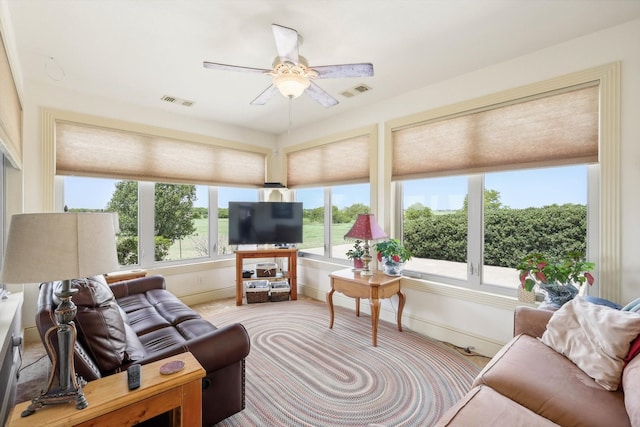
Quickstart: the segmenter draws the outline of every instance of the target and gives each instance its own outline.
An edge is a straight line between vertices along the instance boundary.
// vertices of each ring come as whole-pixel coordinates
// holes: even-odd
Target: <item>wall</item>
[[[640,51],[638,43],[640,39],[640,19],[631,22],[532,53],[402,95],[390,100],[310,126],[293,130],[287,135],[281,135],[278,141],[279,149],[292,145],[376,123],[379,125],[379,150],[383,154],[385,121],[579,71],[621,60],[622,95],[621,102],[621,217],[619,222],[622,238],[621,303],[628,302],[640,295],[640,228],[635,225],[640,203],[635,187],[640,180],[640,123],[637,119],[640,112]],[[402,280],[407,294],[404,322],[408,327],[461,346],[474,345],[482,354],[493,354],[499,346],[510,338],[512,333],[514,303],[501,298],[432,283],[409,280]],[[328,272],[342,267],[303,259],[300,270],[301,282],[309,294],[322,298],[329,288]],[[377,214],[380,223],[384,222],[384,205],[390,201],[389,194],[380,194]],[[383,305],[382,317],[393,322],[395,300]],[[384,188],[382,176],[378,176],[378,188]],[[381,154],[379,168],[382,174],[384,158]],[[345,305],[352,307],[353,301],[343,300]]]

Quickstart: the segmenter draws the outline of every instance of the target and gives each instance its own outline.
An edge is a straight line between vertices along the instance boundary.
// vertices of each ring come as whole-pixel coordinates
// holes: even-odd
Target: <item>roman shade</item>
[[[370,182],[370,134],[365,134],[333,142],[308,147],[287,153],[287,187],[292,188],[311,185],[317,186],[337,184]]]
[[[263,185],[265,179],[266,157],[265,153],[176,139],[65,121],[56,121],[56,175],[75,175],[160,182],[182,183],[212,185]]]
[[[412,124],[392,131],[392,179],[396,180],[546,166],[591,163],[598,161],[599,87],[594,83],[560,91],[492,106],[479,111],[472,111],[420,123]]]
[[[1,36],[0,38],[0,141],[0,147],[15,168],[22,168],[22,109],[5,46]]]

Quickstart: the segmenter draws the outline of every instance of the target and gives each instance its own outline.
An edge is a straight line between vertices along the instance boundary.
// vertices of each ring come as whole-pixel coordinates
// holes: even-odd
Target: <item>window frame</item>
[[[383,185],[386,194],[392,194],[392,202],[384,206],[385,229],[390,229],[393,237],[402,236],[402,205],[397,186],[392,180],[392,138],[394,130],[436,119],[475,110],[492,105],[514,101],[547,92],[596,81],[599,81],[599,154],[598,173],[589,171],[589,199],[588,206],[598,204],[597,218],[593,218],[593,212],[589,212],[588,233],[594,236],[594,240],[588,243],[597,245],[590,254],[590,258],[594,259],[599,270],[599,286],[593,288],[589,292],[609,300],[618,301],[621,294],[620,282],[621,266],[620,197],[620,62],[615,62],[594,68],[504,91],[392,120],[385,122],[384,155],[385,153]],[[470,195],[469,204],[471,209],[472,200]]]

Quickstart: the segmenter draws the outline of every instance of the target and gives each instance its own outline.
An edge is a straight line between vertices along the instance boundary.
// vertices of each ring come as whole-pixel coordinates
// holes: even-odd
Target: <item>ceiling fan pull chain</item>
[[[289,96],[289,109],[288,116],[289,114],[288,127],[288,135],[290,135],[292,124],[292,108],[293,96]]]

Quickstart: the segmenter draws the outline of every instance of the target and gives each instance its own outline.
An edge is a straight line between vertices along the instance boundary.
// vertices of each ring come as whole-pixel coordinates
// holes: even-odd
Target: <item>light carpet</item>
[[[399,332],[394,324],[380,321],[377,348],[371,345],[371,317],[364,315],[356,317],[354,311],[336,307],[334,327],[329,329],[329,312],[326,303],[305,300],[246,305],[212,315],[202,314],[217,326],[239,322],[247,328],[251,339],[251,351],[246,362],[246,409],[217,425],[222,426],[362,426],[374,425],[395,426],[431,426],[469,389],[480,369],[474,363],[444,344],[407,330]]]

